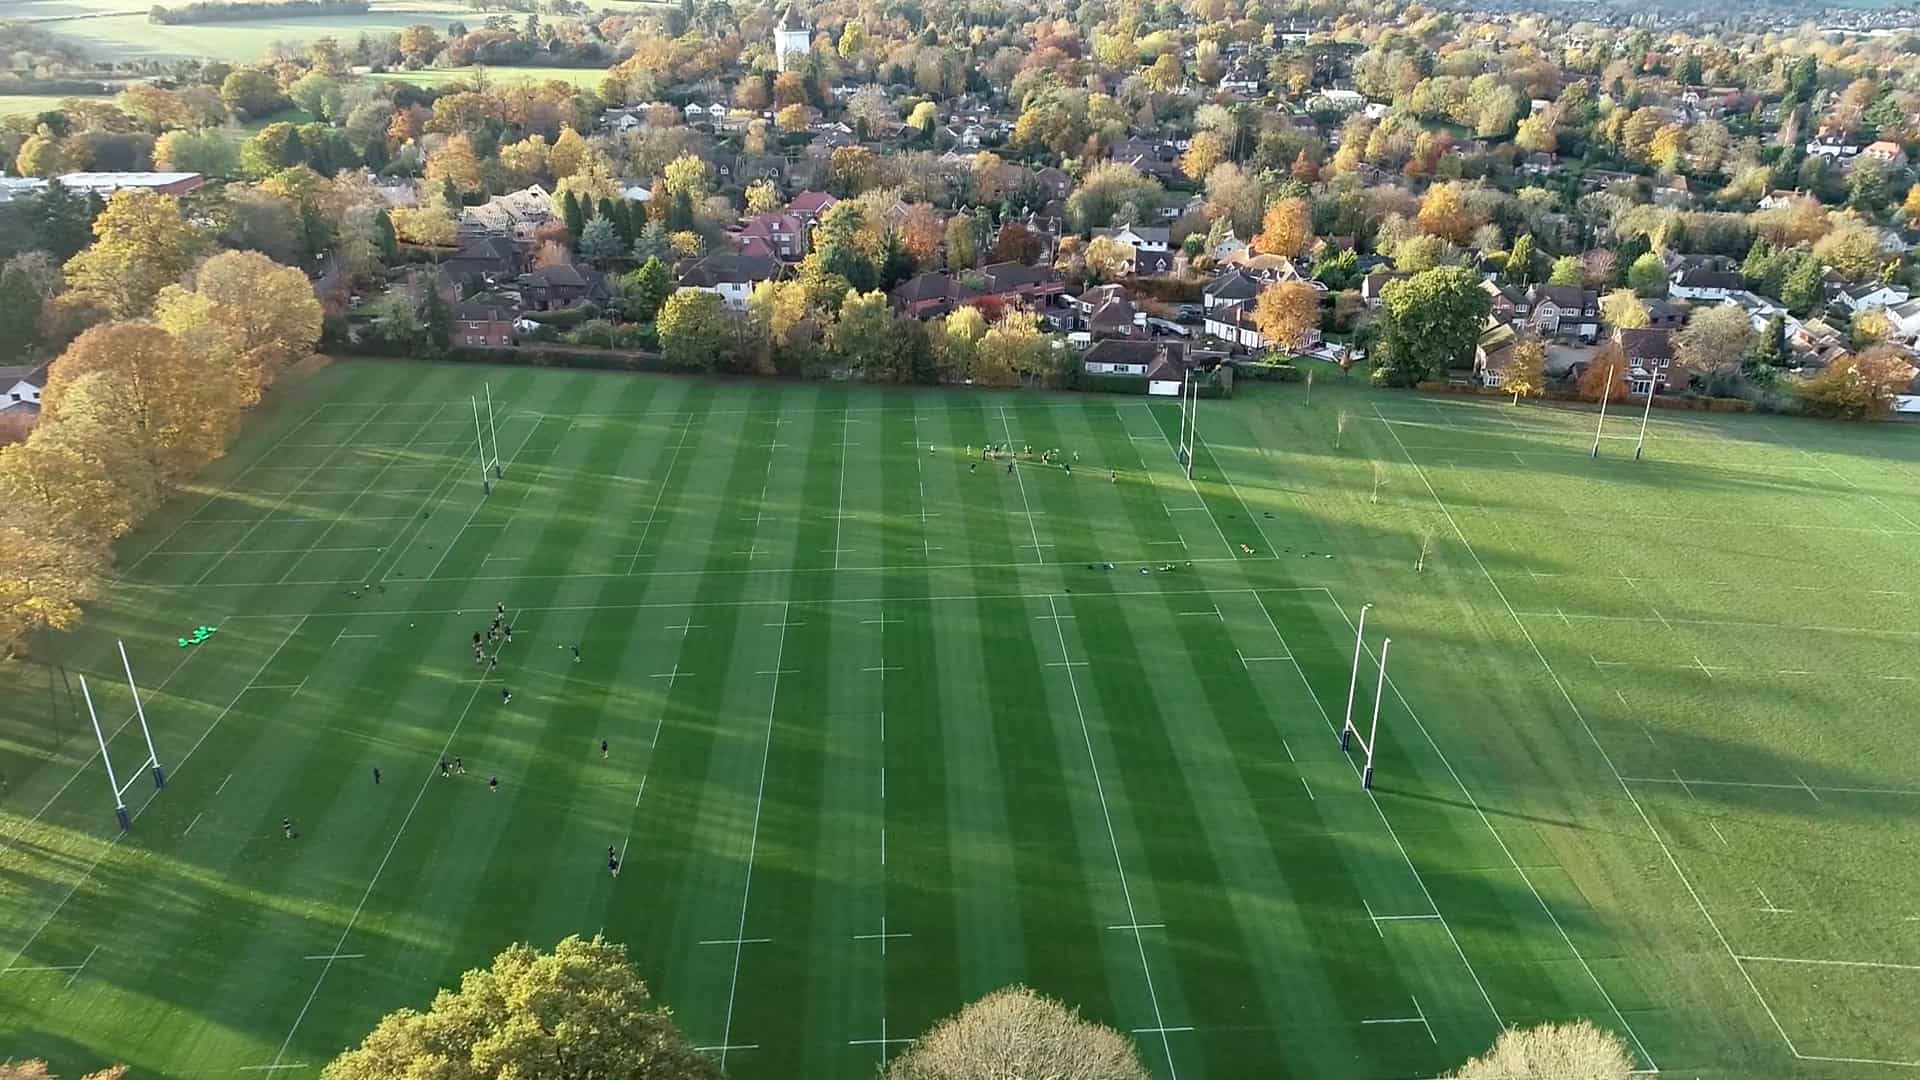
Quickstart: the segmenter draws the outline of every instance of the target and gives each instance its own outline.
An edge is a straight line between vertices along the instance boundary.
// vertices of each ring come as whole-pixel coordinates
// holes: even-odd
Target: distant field
[[[62,100],[74,97],[92,97],[88,95],[0,95],[0,116],[37,113],[57,108]],[[98,100],[110,100],[109,96],[100,96]]]
[[[443,30],[454,19],[476,20],[472,9],[431,0],[412,0],[388,5],[376,3],[372,11],[360,15],[290,17],[283,20],[253,20],[173,26],[154,25],[147,21],[146,7],[121,0],[26,0],[6,7],[8,17],[58,20],[42,23],[42,28],[114,59],[143,58],[204,57],[232,61],[257,61],[276,43],[298,44],[329,35],[349,44],[361,33],[386,35],[423,22]]]
[[[488,80],[495,84],[534,81],[561,80],[585,87],[597,87],[606,73],[607,68],[552,67],[548,66],[490,66],[485,69]],[[468,67],[375,73],[368,77],[383,81],[403,81],[422,86],[430,86],[472,77],[477,68]]]

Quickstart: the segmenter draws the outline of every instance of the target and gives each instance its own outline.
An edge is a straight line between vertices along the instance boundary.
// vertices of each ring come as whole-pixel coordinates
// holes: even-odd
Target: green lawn
[[[63,101],[76,97],[86,100],[112,101],[113,97],[88,95],[0,95],[0,116],[19,114],[36,114],[60,108]]]
[[[306,1076],[393,1007],[417,1005],[510,942],[600,932],[623,943],[692,1038],[741,1077],[859,1077],[902,1040],[992,987],[1022,980],[1134,1035],[1159,1077],[1422,1077],[1453,1066],[1512,1024],[1585,1016],[1624,1034],[1643,1066],[1690,1077],[1909,1077],[1920,1043],[1906,1016],[1920,990],[1913,828],[1920,754],[1899,726],[1914,713],[1920,442],[1912,428],[1658,414],[1644,461],[1630,460],[1635,417],[1615,415],[1594,461],[1589,412],[1377,393],[1320,379],[1201,404],[1199,467],[1189,482],[1172,460],[1177,411],[1142,399],[731,382],[523,369],[348,363],[278,394],[230,457],[122,547],[122,584],[44,658],[88,678],[136,824],[117,840],[107,782],[57,672],[14,664],[0,709],[0,1045],[73,1074],[112,1060],[167,1077],[256,1068]],[[1362,604],[1370,653],[1393,637],[1372,795],[1336,743]],[[506,478],[480,495],[469,400],[490,382]],[[124,637],[171,782],[156,795],[112,641]],[[988,440],[1068,450],[1075,469],[970,463]],[[469,640],[502,602],[515,631],[495,671],[474,666]],[[189,649],[174,640],[203,622],[221,629]],[[1368,658],[1353,711],[1375,706]],[[440,779],[441,757],[463,757],[467,775]],[[603,866],[609,844],[627,852],[617,880]]]
[[[297,47],[320,37],[331,36],[349,48],[360,34],[378,35],[395,33],[415,24],[427,24],[444,33],[449,21],[477,22],[471,9],[425,0],[378,4],[366,14],[297,17],[159,26],[148,21],[145,6],[118,4],[113,7],[123,12],[42,24],[47,31],[91,49],[96,55],[111,59],[201,57],[237,63],[263,62],[273,47],[286,43]],[[51,7],[40,3],[35,10]]]
[[[588,88],[597,88],[609,70],[605,67],[595,68],[536,66],[493,66],[484,68],[487,80],[494,85],[507,85],[520,82],[539,82],[557,80]],[[478,69],[469,66],[457,68],[436,68],[411,71],[393,71],[369,74],[368,78],[384,81],[403,81],[422,86],[431,86],[458,80],[471,80]]]

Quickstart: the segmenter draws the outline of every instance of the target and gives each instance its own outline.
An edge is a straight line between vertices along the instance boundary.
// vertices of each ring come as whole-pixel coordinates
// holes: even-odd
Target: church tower
[[[796,3],[791,0],[775,27],[775,50],[779,70],[786,71],[803,63],[811,50],[811,31],[797,9]]]

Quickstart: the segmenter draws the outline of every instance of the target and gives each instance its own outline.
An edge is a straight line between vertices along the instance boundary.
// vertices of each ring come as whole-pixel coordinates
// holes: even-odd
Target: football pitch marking
[[[1400,441],[1398,434],[1390,424],[1387,429],[1402,450],[1402,454],[1419,475],[1430,496],[1441,510],[1456,536],[1490,585],[1570,710],[1587,735],[1621,789],[1626,795],[1650,834],[1659,846],[1670,866],[1685,888],[1728,956],[1733,962],[1790,1052],[1797,1058],[1805,1060],[1851,1060],[1813,1058],[1801,1053],[1788,1034],[1767,998],[1760,990],[1740,954],[1733,947],[1673,853],[1666,840],[1654,823],[1630,785],[1620,773],[1611,756],[1588,722],[1567,688],[1532,636],[1523,617],[1515,610],[1496,580],[1487,569],[1451,512],[1413,456]],[[1920,1063],[1883,1062],[1889,1064],[1920,1067]],[[1639,1047],[1639,1041],[1629,1025],[1626,1030]],[[1645,1057],[1645,1049],[1641,1046],[1641,1054]],[[1655,1064],[1648,1058],[1648,1065]]]
[[[331,951],[337,958],[354,929],[358,920],[433,781],[437,767],[430,766],[414,798],[355,907],[340,933]],[[336,960],[330,956],[326,961],[269,1068],[279,1067],[290,1045],[309,1012]],[[445,758],[494,667],[490,663],[479,679],[474,680],[469,698],[446,737],[436,760]],[[505,642],[495,647],[493,655],[497,657]]]
[[[772,743],[784,652],[790,602],[783,600],[780,631],[774,667],[770,672],[761,672],[773,676],[766,727],[766,732],[756,796],[736,938],[744,938],[751,891],[752,877]],[[720,1067],[724,1071],[727,1054],[731,1048],[731,1028],[734,1016],[742,949],[740,945],[736,945],[732,968],[723,1038],[719,1047]]]
[[[1035,550],[1035,559],[1038,564],[1045,564],[1044,547],[1055,546],[1051,544],[1043,544],[1038,540],[1037,527],[1024,484],[1024,479],[1017,467],[1017,462],[1010,462],[1010,470],[1016,478],[1024,511],[1028,521],[1032,543],[1023,546],[1032,546]],[[1007,417],[1007,410],[1003,405],[998,411],[1010,450],[1014,440]],[[834,569],[838,569],[838,559]]]
[[[1086,718],[1074,676],[1061,622],[1056,618],[1053,623],[1077,714],[1111,846],[1130,924],[1134,925],[1133,933],[1146,985],[1172,1080],[1178,1080],[1178,1073],[1153,979],[1150,965],[1139,929],[1139,922],[1114,828]],[[1047,597],[1051,614],[1058,615],[1056,598],[1050,593]]]
[[[129,833],[119,832],[106,842],[59,902],[16,952],[4,971],[16,969],[21,958],[90,878],[92,873]],[[293,627],[242,688],[171,768],[175,780],[197,750],[252,686],[252,681],[262,675],[312,616],[300,616]],[[157,789],[148,795],[138,808],[131,811],[130,820],[136,822],[161,792]]]

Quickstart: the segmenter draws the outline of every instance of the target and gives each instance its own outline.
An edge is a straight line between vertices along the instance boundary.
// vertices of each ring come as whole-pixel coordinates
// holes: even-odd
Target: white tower
[[[782,71],[789,70],[790,62],[795,66],[804,61],[811,51],[811,31],[791,0],[776,26],[775,46],[778,68]]]

